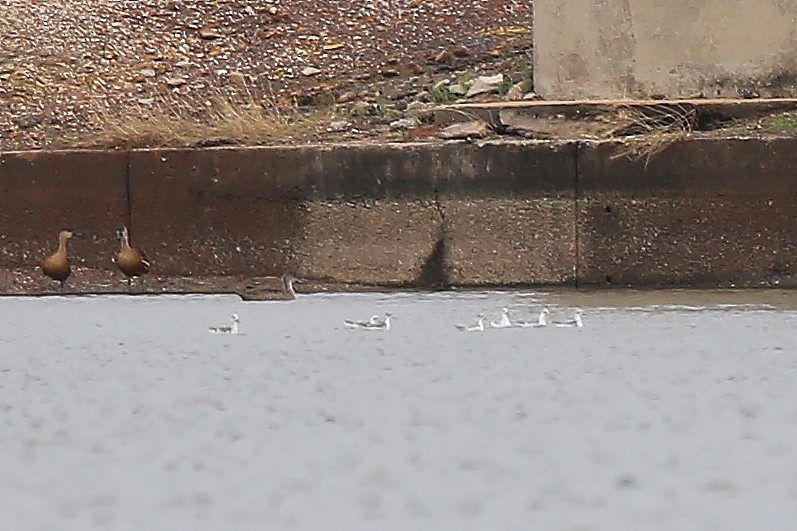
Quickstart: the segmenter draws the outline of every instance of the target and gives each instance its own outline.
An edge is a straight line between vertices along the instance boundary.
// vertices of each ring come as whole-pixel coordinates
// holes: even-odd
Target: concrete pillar
[[[797,93],[797,0],[591,0],[534,0],[534,73],[535,91],[546,99],[581,99],[674,97],[794,97]]]

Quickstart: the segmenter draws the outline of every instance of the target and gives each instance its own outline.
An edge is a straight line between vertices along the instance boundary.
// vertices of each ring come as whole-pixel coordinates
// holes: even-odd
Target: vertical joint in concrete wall
[[[448,288],[451,284],[447,265],[448,261],[447,244],[448,236],[447,223],[444,209],[439,199],[439,190],[435,184],[434,193],[434,207],[440,217],[441,222],[437,241],[432,251],[428,257],[422,267],[416,282],[419,286],[439,288]]]
[[[574,267],[574,284],[577,289],[580,283],[580,261],[579,220],[579,204],[581,180],[579,161],[583,149],[585,145],[583,141],[577,141],[574,151],[574,180],[573,185],[574,195],[573,199],[574,213],[574,250],[575,254]]]

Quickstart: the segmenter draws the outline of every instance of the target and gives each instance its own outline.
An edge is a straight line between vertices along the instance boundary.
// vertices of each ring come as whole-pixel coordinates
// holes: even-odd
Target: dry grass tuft
[[[330,117],[319,112],[312,113],[302,112],[297,108],[278,107],[268,99],[254,97],[247,91],[242,97],[234,98],[228,95],[213,94],[206,98],[182,94],[176,94],[164,100],[137,104],[116,110],[98,107],[93,114],[94,118],[89,131],[68,141],[70,147],[127,149],[169,147],[194,147],[220,145],[254,145],[278,141],[286,141],[299,137],[306,138],[316,133],[322,120]]]
[[[652,158],[674,143],[690,136],[697,126],[697,114],[695,108],[687,108],[681,105],[654,105],[639,107],[623,107],[619,109],[614,120],[618,125],[608,132],[607,136],[612,138],[623,137],[623,147],[611,158],[619,158],[624,157],[637,159],[644,158],[646,167]]]

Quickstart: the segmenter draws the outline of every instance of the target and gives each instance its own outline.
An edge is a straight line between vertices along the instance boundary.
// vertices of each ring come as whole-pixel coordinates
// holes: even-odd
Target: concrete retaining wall
[[[302,276],[326,281],[395,286],[498,285],[792,285],[797,243],[794,214],[797,210],[797,140],[695,140],[676,143],[649,160],[624,158],[621,143],[525,142],[238,148],[181,150],[30,152],[0,153],[0,269],[32,268],[54,248],[57,231],[66,226],[85,234],[72,245],[73,263],[89,269],[112,270],[116,228],[128,223],[134,244],[148,251],[154,276],[219,276],[256,277],[293,271]]]
[[[794,96],[797,91],[797,0],[607,0],[599,2],[592,0],[534,0],[534,90],[547,99],[618,98],[646,98],[659,95],[671,98],[694,97],[699,94],[709,97],[777,97]]]

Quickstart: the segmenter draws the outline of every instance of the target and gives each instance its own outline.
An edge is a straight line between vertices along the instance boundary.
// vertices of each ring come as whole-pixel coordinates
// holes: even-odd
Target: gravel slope
[[[166,106],[198,112],[208,97],[220,97],[234,101],[265,101],[282,106],[340,97],[348,91],[377,86],[380,82],[409,83],[412,91],[428,87],[447,71],[489,67],[513,55],[531,53],[531,2],[523,0],[325,0],[280,0],[114,1],[54,0],[33,3],[27,0],[0,0],[0,101],[0,149],[47,146],[57,136],[94,128],[109,113],[121,116],[132,108]]]

